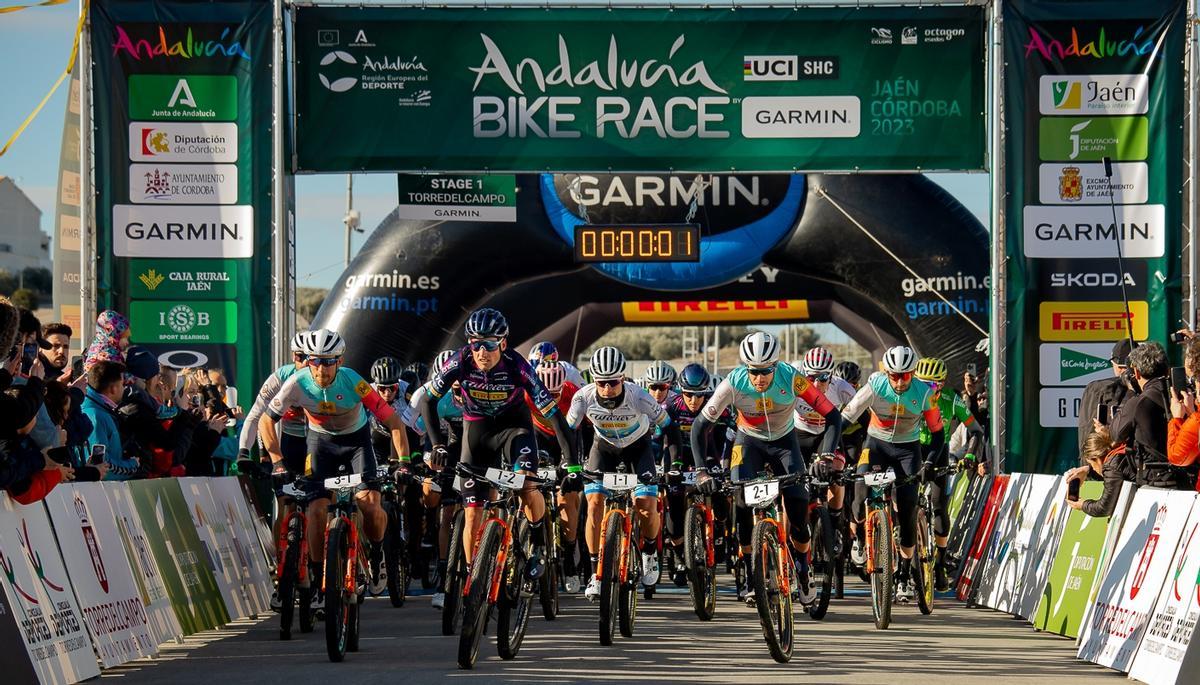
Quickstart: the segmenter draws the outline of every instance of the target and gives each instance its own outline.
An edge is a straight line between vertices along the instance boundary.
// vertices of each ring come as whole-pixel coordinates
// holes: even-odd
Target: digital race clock
[[[574,227],[574,251],[576,261],[585,263],[604,262],[614,263],[627,262],[698,262],[700,258],[700,227],[694,224],[612,225],[581,224]]]

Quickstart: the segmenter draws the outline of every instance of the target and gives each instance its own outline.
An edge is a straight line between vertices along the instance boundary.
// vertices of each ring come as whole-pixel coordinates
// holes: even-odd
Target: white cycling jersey
[[[567,417],[567,423],[573,429],[577,428],[585,417],[592,423],[598,438],[618,448],[626,447],[642,437],[655,425],[663,427],[670,423],[669,415],[646,391],[631,381],[624,381],[624,396],[619,405],[609,410],[598,402],[596,384],[585,385],[574,395]]]
[[[813,408],[801,398],[797,402],[795,413],[796,427],[803,432],[813,434],[820,434],[824,432],[826,422],[824,416]],[[824,394],[833,405],[840,410],[853,399],[857,391],[850,383],[841,378],[835,376],[830,378],[830,383]]]

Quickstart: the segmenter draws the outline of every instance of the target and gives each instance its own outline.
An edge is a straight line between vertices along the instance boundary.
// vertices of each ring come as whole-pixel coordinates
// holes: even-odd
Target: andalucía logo
[[[132,38],[129,33],[126,27],[118,25],[113,46],[113,56],[124,53],[138,61],[144,58],[152,60],[162,57],[188,59],[217,57],[228,58],[233,57],[250,61],[250,57],[242,43],[234,38],[238,34],[227,27],[221,33],[215,40],[195,37],[193,28],[174,25],[158,25],[156,34],[149,38]]]
[[[1077,27],[1071,27],[1069,38],[1062,39],[1040,32],[1037,28],[1029,26],[1029,41],[1024,45],[1026,59],[1036,52],[1045,60],[1063,60],[1067,58],[1082,58],[1105,59],[1115,57],[1142,56],[1150,54],[1154,48],[1156,35],[1148,34],[1143,26],[1138,26],[1133,33],[1122,38],[1115,38],[1107,32],[1106,27],[1101,27],[1095,36],[1086,34],[1081,38]]]

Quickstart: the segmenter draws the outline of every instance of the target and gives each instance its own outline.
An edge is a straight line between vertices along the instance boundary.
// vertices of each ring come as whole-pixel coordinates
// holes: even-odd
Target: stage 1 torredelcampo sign
[[[456,170],[525,172],[641,170],[731,171],[982,169],[984,165],[984,13],[982,7],[926,7],[917,15],[888,8],[661,8],[490,9],[485,15],[469,8],[325,7],[304,5],[295,11],[297,164],[299,171]]]
[[[398,218],[413,220],[461,220],[481,222],[513,222],[517,221],[516,202],[516,178],[511,175],[421,175],[399,174],[398,179]]]
[[[141,205],[113,205],[113,255],[120,257],[165,257],[170,258],[215,257],[244,258],[253,256],[253,207],[249,205],[228,205],[224,206],[182,205],[157,206]]]
[[[238,263],[232,260],[152,259],[139,259],[130,261],[131,278],[130,283],[131,297],[137,299],[176,299],[233,300],[238,297]]]
[[[132,340],[139,343],[167,343],[178,342],[201,343],[237,343],[237,302],[190,301],[186,302],[167,300],[163,301],[132,301],[130,313]]]

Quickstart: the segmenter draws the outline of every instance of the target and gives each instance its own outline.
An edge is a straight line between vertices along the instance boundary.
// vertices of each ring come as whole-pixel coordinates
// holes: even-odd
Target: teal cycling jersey
[[[931,432],[942,431],[942,417],[933,398],[933,387],[915,378],[902,394],[893,389],[887,375],[881,372],[871,374],[868,380],[843,410],[843,421],[853,423],[868,407],[871,412],[868,435],[883,441],[893,443],[906,443],[918,440],[922,427],[926,425]]]
[[[264,381],[244,422],[239,435],[239,448],[248,450],[257,442],[259,427],[259,420],[270,402],[286,382],[298,371],[295,363],[289,363],[278,368]],[[281,416],[280,427],[283,433],[297,437],[305,437],[307,422],[302,412],[290,408]]]
[[[731,405],[735,408],[738,429],[749,436],[768,441],[777,440],[794,430],[794,412],[799,400],[803,400],[818,413],[825,415],[836,410],[827,398],[803,375],[787,364],[780,363],[776,365],[771,385],[761,392],[755,389],[751,383],[748,369],[744,366],[734,369],[720,384],[702,410],[702,414],[711,422],[716,422],[727,407]]]
[[[356,372],[346,367],[341,367],[330,385],[323,387],[316,382],[309,368],[299,371],[286,381],[267,407],[267,414],[278,421],[290,406],[300,406],[307,415],[309,429],[325,434],[338,435],[350,434],[362,428],[367,422],[367,411],[383,423],[394,415],[394,410],[365,379]]]

